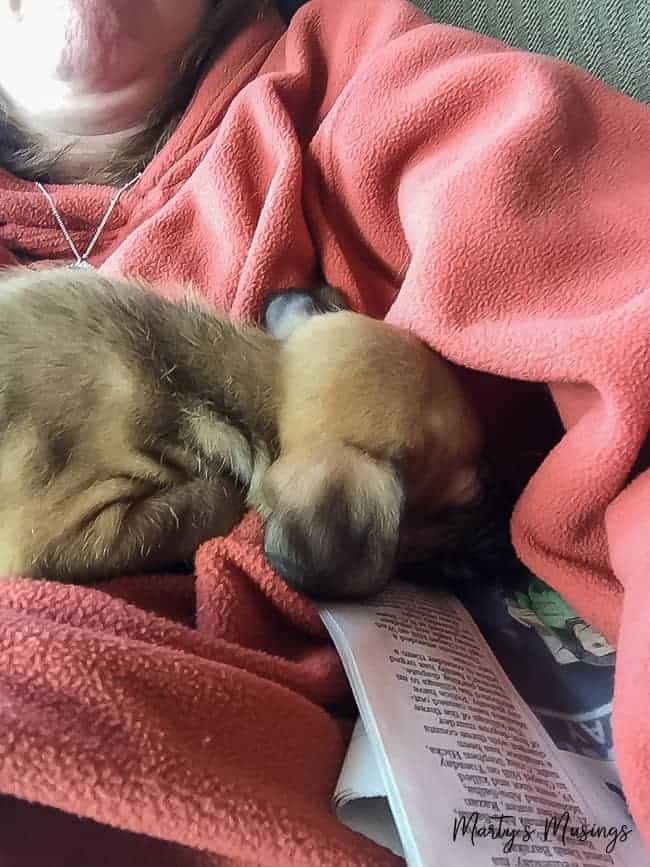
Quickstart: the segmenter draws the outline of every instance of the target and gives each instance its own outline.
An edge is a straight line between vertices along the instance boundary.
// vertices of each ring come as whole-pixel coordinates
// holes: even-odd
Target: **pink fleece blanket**
[[[650,843],[650,583],[650,480],[642,454],[650,418],[650,112],[565,64],[516,52],[474,35],[430,24],[401,0],[313,0],[296,16],[287,32],[274,14],[250,26],[212,66],[173,138],[119,202],[94,254],[96,266],[145,278],[195,283],[208,298],[245,318],[257,317],[268,290],[310,282],[318,262],[357,308],[408,327],[460,365],[473,369],[472,382],[504,465],[519,467],[538,447],[549,451],[518,503],[512,529],[521,558],[618,646],[614,726],[617,755],[632,813]],[[390,865],[398,859],[334,822],[327,803],[344,752],[345,732],[333,711],[348,696],[344,676],[312,606],[286,588],[263,562],[258,522],[250,516],[228,539],[208,542],[197,555],[196,575],[129,578],[89,590],[14,579],[0,587],[0,839],[7,864],[167,863],[179,865]],[[69,251],[44,199],[33,185],[0,173],[0,262],[64,262]],[[113,191],[99,187],[54,187],[50,190],[79,248],[84,248],[105,211]],[[566,433],[556,442],[539,435],[555,425],[554,403]]]

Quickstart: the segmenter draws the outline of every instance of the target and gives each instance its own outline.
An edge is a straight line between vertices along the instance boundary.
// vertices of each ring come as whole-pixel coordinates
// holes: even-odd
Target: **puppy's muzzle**
[[[270,514],[265,526],[264,551],[271,566],[294,588],[315,598],[354,598],[372,595],[384,587],[393,575],[405,500],[404,489],[397,473],[390,464],[375,460],[353,447],[341,445],[322,448],[308,454],[282,456],[270,469],[265,480],[264,495]]]

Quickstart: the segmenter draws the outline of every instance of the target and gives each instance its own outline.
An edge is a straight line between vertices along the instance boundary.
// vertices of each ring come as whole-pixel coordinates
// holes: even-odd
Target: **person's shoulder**
[[[289,25],[288,38],[294,44],[301,44],[305,56],[313,58],[317,54],[334,76],[354,74],[375,60],[391,69],[407,60],[407,66],[433,65],[446,58],[476,53],[512,51],[491,38],[434,21],[410,0],[309,0],[294,13]]]
[[[290,24],[291,28],[316,27],[325,38],[335,35],[340,45],[352,51],[355,47],[359,50],[376,47],[409,31],[432,23],[430,19],[409,0],[327,0],[309,0],[295,13]]]
[[[432,20],[410,0],[367,0],[309,0],[299,6],[294,16],[307,13],[339,17],[346,16],[366,17],[376,19],[391,17],[397,15],[423,22]]]

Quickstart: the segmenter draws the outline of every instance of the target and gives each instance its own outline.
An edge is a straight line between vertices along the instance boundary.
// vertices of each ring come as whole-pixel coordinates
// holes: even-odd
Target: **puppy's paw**
[[[405,499],[403,487],[396,471],[389,463],[376,461],[356,448],[339,443],[315,444],[307,451],[295,451],[284,455],[273,464],[265,477],[262,490],[266,517],[264,551],[271,566],[294,588],[316,598],[350,598],[367,596],[381,590],[390,579],[394,566]]]

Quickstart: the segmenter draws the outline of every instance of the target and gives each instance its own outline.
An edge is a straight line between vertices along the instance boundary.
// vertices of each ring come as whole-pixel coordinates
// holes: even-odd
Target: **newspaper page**
[[[341,822],[352,829],[359,832],[403,857],[404,853],[398,831],[393,818],[384,782],[371,744],[361,718],[356,723],[336,788],[334,799],[334,811]]]
[[[613,705],[615,650],[601,634],[579,617],[560,595],[531,573],[514,587],[504,588],[496,581],[484,588],[479,597],[463,600],[508,678],[541,723],[557,749],[557,756],[576,785],[583,790],[592,810],[605,816],[611,812],[626,816],[627,809],[615,761],[611,721]]]
[[[610,798],[589,799],[584,774],[574,780],[545,729],[516,692],[468,612],[455,598],[396,582],[379,596],[364,603],[341,603],[324,605],[320,612],[346,667],[387,798],[401,847],[409,865],[457,865],[464,867],[603,867],[649,867],[650,860],[619,795],[607,788]],[[363,773],[351,782],[349,772],[343,787],[337,788],[337,804],[342,820],[352,812],[350,792],[366,788]],[[382,797],[371,793],[361,810],[376,817]],[[384,829],[383,845],[390,845],[392,831]],[[367,771],[369,760],[356,762]]]

